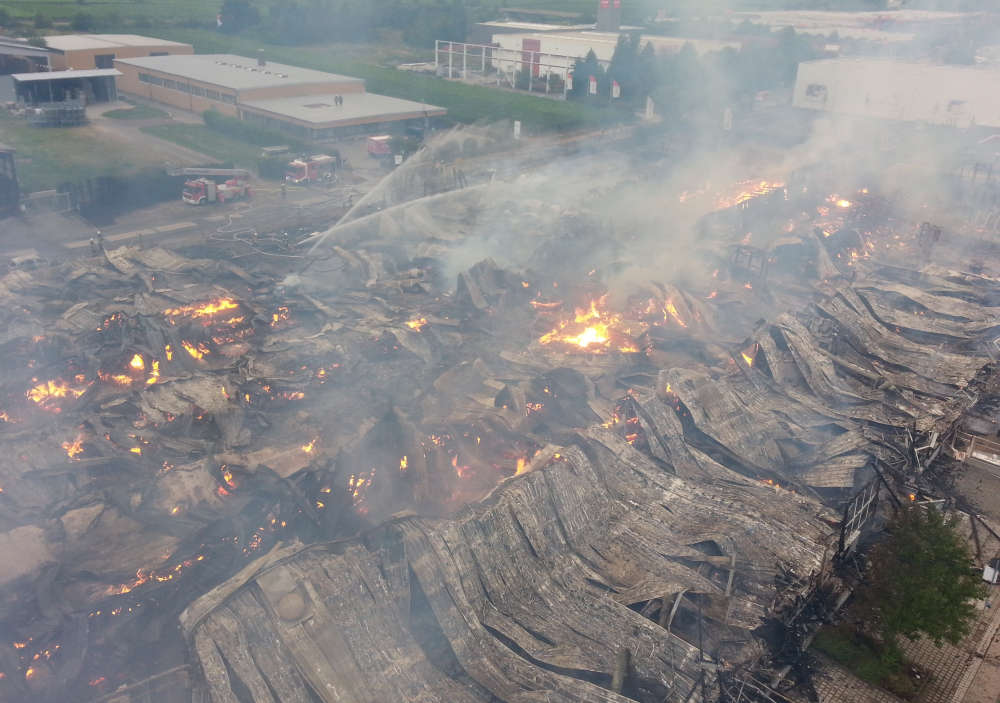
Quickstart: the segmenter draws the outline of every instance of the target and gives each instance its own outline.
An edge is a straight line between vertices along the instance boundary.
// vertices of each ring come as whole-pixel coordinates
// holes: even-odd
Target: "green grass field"
[[[169,141],[215,158],[225,163],[230,163],[236,166],[251,169],[255,169],[260,153],[260,148],[247,143],[229,138],[203,125],[178,124],[142,127],[140,131]]]
[[[3,0],[0,5],[14,17],[28,19],[39,13],[53,21],[68,20],[81,11],[89,14],[99,21],[115,20],[133,22],[138,20],[140,25],[147,24],[151,26],[158,22],[179,23],[183,21],[212,23],[222,2],[206,2],[202,0],[87,0],[82,3],[72,0]]]
[[[62,128],[36,128],[6,117],[0,117],[0,141],[16,148],[16,166],[22,190],[26,192],[53,189],[68,181],[79,181],[92,176],[125,174],[160,163],[155,157],[143,151],[124,148],[120,142],[92,127]]]
[[[169,117],[168,113],[158,108],[142,104],[138,104],[131,108],[114,110],[103,113],[103,117],[122,120],[136,120],[164,119]]]

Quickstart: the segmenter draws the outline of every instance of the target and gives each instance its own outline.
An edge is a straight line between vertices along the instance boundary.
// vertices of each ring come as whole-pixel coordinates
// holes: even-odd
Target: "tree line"
[[[570,99],[597,104],[616,103],[630,110],[641,109],[648,97],[653,97],[658,115],[673,118],[693,117],[728,107],[749,109],[757,93],[791,86],[794,82],[798,63],[820,57],[820,52],[813,39],[787,28],[777,33],[772,42],[750,42],[740,49],[729,48],[699,56],[690,42],[677,53],[657,55],[650,43],[644,42],[639,34],[625,34],[620,37],[609,65],[605,68],[592,51],[574,63],[572,87],[568,92]],[[596,90],[592,90],[590,77],[595,78]]]
[[[310,43],[328,41],[362,41],[372,39],[378,29],[400,29],[404,41],[411,45],[425,47],[433,45],[435,39],[463,41],[470,23],[493,15],[498,9],[492,0],[372,0],[368,2],[353,0],[282,0],[262,10],[249,0],[224,0],[220,13],[220,32],[238,33],[255,27],[267,41],[280,44]]]

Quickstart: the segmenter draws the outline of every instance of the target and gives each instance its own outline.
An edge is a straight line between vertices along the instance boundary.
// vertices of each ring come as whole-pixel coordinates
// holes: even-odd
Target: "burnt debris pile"
[[[629,280],[629,256],[615,248],[649,246],[590,215],[527,199],[502,183],[450,191],[368,212],[312,238],[274,237],[222,238],[183,253],[125,247],[31,273],[19,271],[0,278],[4,307],[0,545],[0,622],[10,644],[0,646],[0,695],[19,700],[222,701],[445,700],[712,701],[746,671],[775,673],[791,661],[772,652],[759,630],[764,621],[794,628],[811,593],[837,589],[828,566],[844,541],[839,529],[844,503],[876,479],[930,493],[926,469],[956,441],[963,417],[990,405],[998,286],[986,273],[963,273],[962,233],[912,223],[868,191],[826,197],[767,181],[740,184],[702,224],[683,281]],[[495,241],[499,221],[516,228],[504,266],[472,244]]]

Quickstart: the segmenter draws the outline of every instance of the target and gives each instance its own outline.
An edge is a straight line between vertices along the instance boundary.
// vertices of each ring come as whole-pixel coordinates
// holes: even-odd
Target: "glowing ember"
[[[840,208],[848,208],[852,205],[851,201],[844,199],[838,199],[835,204]]]
[[[134,370],[141,371],[145,369],[145,363],[142,355],[138,354],[134,355],[128,365]]]
[[[139,447],[131,447],[129,451],[137,455],[141,455],[143,450]]]
[[[83,441],[84,437],[82,434],[78,434],[72,442],[68,441],[63,442],[61,446],[66,452],[69,458],[73,460],[77,460],[78,455],[83,452]]]
[[[146,379],[146,384],[149,385],[155,384],[160,378],[159,363],[161,362],[155,360],[151,363],[151,367],[150,376]]]
[[[400,460],[399,466],[399,470],[402,472],[407,470],[408,466],[408,459],[405,454]]]
[[[33,667],[28,667],[25,672],[25,679],[30,680],[37,674],[37,670]]]
[[[364,499],[363,491],[371,485],[376,472],[373,468],[368,475],[351,475],[348,482],[348,489],[351,493],[354,505],[359,506]]]
[[[459,478],[464,478],[469,472],[471,467],[467,465],[460,465],[458,462],[458,455],[452,456],[451,465],[455,470],[456,474]]]
[[[101,676],[90,681],[88,685],[92,687],[97,687],[106,682],[106,677]]]
[[[163,314],[170,317],[210,318],[223,312],[235,309],[239,306],[233,299],[228,298],[225,298],[197,305],[183,306],[176,308],[165,309]]]
[[[528,302],[533,308],[538,309],[554,309],[559,307],[563,304],[562,301],[545,302],[533,300]]]
[[[313,438],[310,442],[306,444],[301,446],[302,451],[308,454],[310,454],[314,451],[316,443],[319,438]]]
[[[427,325],[427,318],[418,318],[405,322],[406,326],[415,331],[421,331],[423,327]]]
[[[190,356],[197,360],[201,359],[206,355],[210,353],[210,350],[202,343],[200,343],[196,346],[186,340],[181,340],[182,347],[187,351]]]
[[[173,357],[173,351],[170,344],[169,346],[169,344],[165,346],[165,353],[167,361],[171,361]]]
[[[99,372],[98,375],[101,380],[110,383],[122,386],[128,386],[132,384],[133,378],[125,374],[111,374],[104,372]]]
[[[520,475],[526,472],[528,464],[527,459],[522,457],[517,459],[515,476]]]
[[[754,357],[749,355],[744,352],[740,352],[743,359],[748,366],[753,366]]]
[[[11,422],[11,419],[9,415],[4,411],[0,411],[0,422],[4,422],[7,423]]]
[[[272,314],[271,326],[276,327],[281,322],[289,319],[290,313],[288,306],[279,306],[276,312]]]
[[[757,197],[767,195],[774,191],[784,188],[785,184],[782,182],[773,182],[765,180],[748,180],[737,183],[734,188],[739,190],[734,194],[727,196],[722,196],[717,200],[716,205],[717,209],[724,209],[738,205]]]

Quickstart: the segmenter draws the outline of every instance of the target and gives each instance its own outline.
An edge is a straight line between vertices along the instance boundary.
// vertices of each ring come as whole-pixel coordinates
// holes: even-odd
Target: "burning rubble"
[[[302,245],[319,247],[306,268],[293,259],[232,261],[224,247],[181,254],[125,247],[3,283],[18,305],[8,306],[2,407],[8,452],[0,463],[7,541],[28,547],[0,583],[3,620],[15,643],[0,661],[0,695],[83,701],[132,685],[139,701],[164,674],[222,701],[247,691],[280,700],[306,699],[330,683],[384,700],[463,698],[471,701],[553,696],[574,700],[620,700],[608,691],[620,652],[629,651],[626,694],[637,701],[687,700],[695,688],[717,689],[706,656],[731,667],[756,665],[762,649],[753,631],[802,596],[804,585],[778,586],[775,572],[813,575],[832,546],[833,506],[871,478],[873,456],[891,471],[903,471],[918,435],[944,434],[971,403],[991,359],[983,343],[995,336],[995,280],[940,268],[907,266],[919,227],[878,211],[876,196],[859,191],[809,199],[780,182],[741,183],[705,221],[698,256],[705,277],[682,285],[652,282],[614,291],[611,274],[566,254],[578,244],[555,236],[538,249],[539,271],[562,256],[570,263],[553,276],[483,260],[442,283],[449,227],[471,221],[483,190],[435,195],[433,217],[423,202],[360,216]],[[161,657],[146,657],[134,644],[161,642]],[[180,616],[185,639],[165,638]],[[432,653],[451,649],[451,664]]]

